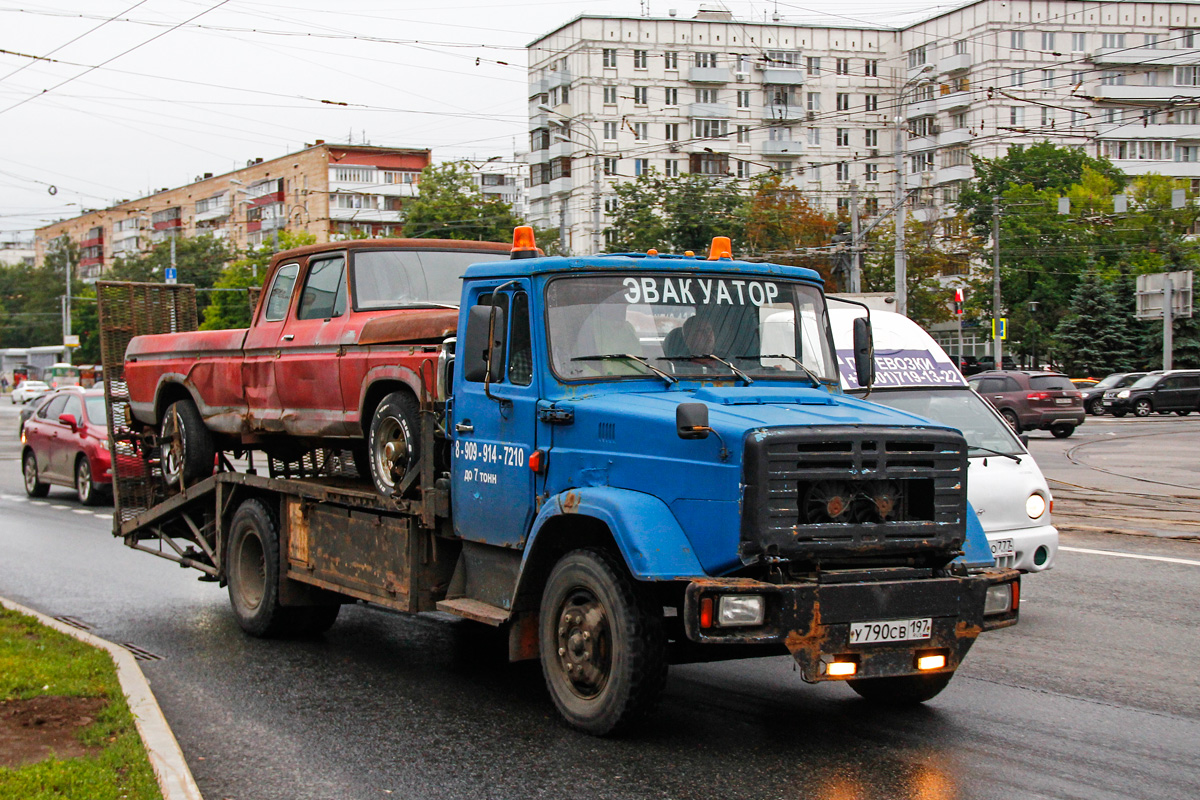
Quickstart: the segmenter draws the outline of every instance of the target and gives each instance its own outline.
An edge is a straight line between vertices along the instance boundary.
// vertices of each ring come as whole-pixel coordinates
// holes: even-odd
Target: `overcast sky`
[[[0,188],[0,239],[30,238],[34,227],[161,188],[185,185],[204,172],[223,173],[257,157],[276,158],[316,140],[432,148],[435,160],[508,156],[526,140],[526,43],[581,13],[636,16],[642,11],[638,0],[541,1],[455,0],[416,3],[402,0],[31,0],[0,5]],[[830,14],[790,2],[727,2],[737,18],[760,19],[776,10],[788,21],[837,25],[849,22],[894,25],[962,4],[930,5],[916,0],[844,0]],[[651,0],[649,14],[664,17],[674,7],[682,19],[693,16],[700,3]],[[30,59],[30,54],[58,60],[54,63]]]

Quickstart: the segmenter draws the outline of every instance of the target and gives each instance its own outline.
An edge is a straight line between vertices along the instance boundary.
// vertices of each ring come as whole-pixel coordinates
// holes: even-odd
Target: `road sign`
[[[64,346],[71,348],[80,346],[79,335],[64,335]]]
[[[992,319],[992,338],[997,339],[1006,340],[1007,336],[1007,318]]]
[[[174,267],[167,267],[165,270],[165,282],[169,284],[175,284],[177,281],[177,269]]]
[[[1141,275],[1137,277],[1136,292],[1136,318],[1146,320],[1163,319],[1163,301],[1164,279],[1169,274],[1172,285],[1172,317],[1177,318],[1191,318],[1193,305],[1192,287],[1193,271],[1181,271],[1177,272]]]

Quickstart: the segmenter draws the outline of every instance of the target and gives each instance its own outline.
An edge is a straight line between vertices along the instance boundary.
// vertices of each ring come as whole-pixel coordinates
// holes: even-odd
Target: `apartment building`
[[[614,208],[613,184],[652,169],[669,176],[688,171],[744,182],[771,169],[784,175],[817,204],[831,211],[847,209],[856,191],[865,217],[889,211],[897,182],[902,182],[906,205],[926,220],[944,215],[972,174],[971,155],[996,156],[1013,144],[1049,140],[1107,157],[1128,173],[1200,179],[1200,5],[1188,3],[1085,2],[1081,0],[979,0],[904,28],[836,27],[736,19],[727,11],[702,7],[693,19],[581,15],[529,44],[530,218],[535,225],[561,227],[572,252],[600,247],[606,214]]]
[[[420,172],[431,162],[431,150],[331,144],[319,140],[301,150],[273,160],[251,159],[244,168],[220,175],[206,174],[184,187],[167,189],[37,229],[34,246],[38,265],[42,262],[50,244],[64,235],[79,244],[81,252],[78,275],[87,282],[101,277],[117,257],[136,255],[173,236],[189,237],[208,234],[225,241],[236,251],[261,246],[285,228],[315,234],[319,243],[360,230],[370,235],[399,235],[403,203],[417,194]]]

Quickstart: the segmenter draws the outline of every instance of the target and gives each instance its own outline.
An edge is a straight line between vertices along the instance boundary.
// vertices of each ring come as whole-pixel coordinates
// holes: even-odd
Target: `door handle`
[[[466,423],[456,423],[455,428],[456,432],[461,433],[473,433],[474,429],[473,425]]]
[[[994,399],[998,400],[1002,400],[1004,396],[1000,395],[996,395],[995,394]]]
[[[294,334],[284,334],[282,338],[286,341],[290,341],[294,340],[295,336]]]

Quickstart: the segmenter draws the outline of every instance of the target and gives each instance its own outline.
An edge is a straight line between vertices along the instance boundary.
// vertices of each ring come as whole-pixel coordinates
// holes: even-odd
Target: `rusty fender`
[[[917,673],[914,655],[931,651],[946,654],[946,672],[955,670],[981,632],[1017,624],[1018,610],[984,619],[984,599],[989,585],[1020,580],[1016,570],[1001,570],[983,574],[914,579],[831,583],[812,582],[775,584],[748,579],[701,579],[690,582],[685,593],[684,628],[690,641],[706,645],[784,644],[795,659],[806,682],[838,679],[825,675],[825,664],[835,656],[854,658],[858,663],[856,678],[890,677]],[[699,618],[700,599],[724,594],[759,594],[765,597],[765,618],[762,626],[700,629]],[[931,638],[898,642],[850,645],[849,639],[850,623],[932,618]]]

